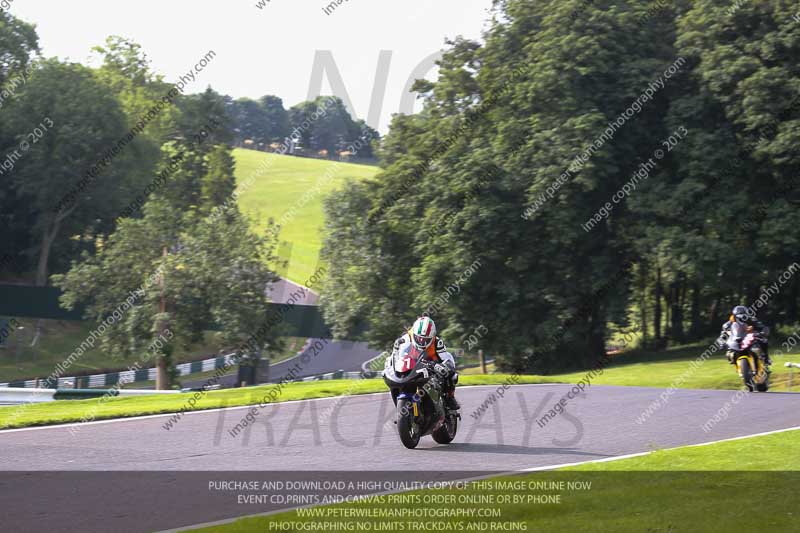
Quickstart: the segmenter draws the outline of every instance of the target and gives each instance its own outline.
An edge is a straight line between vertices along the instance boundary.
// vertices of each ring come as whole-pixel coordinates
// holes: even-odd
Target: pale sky
[[[36,25],[43,55],[61,57],[88,64],[92,47],[102,43],[111,34],[128,37],[141,44],[151,60],[155,70],[173,83],[211,49],[218,55],[189,88],[189,92],[199,92],[210,84],[216,91],[236,97],[257,97],[271,93],[282,98],[287,108],[308,98],[314,59],[318,51],[331,51],[357,116],[367,121],[381,50],[391,51],[385,98],[377,119],[379,130],[385,134],[391,114],[399,111],[403,92],[412,71],[432,54],[442,49],[445,39],[462,35],[468,38],[479,39],[489,17],[490,0],[346,0],[329,15],[322,10],[334,0],[269,0],[263,9],[256,8],[257,0],[214,1],[208,0],[69,0],[13,0],[9,10],[17,16]],[[323,95],[333,92],[326,74],[322,87]],[[424,77],[435,78],[435,69]]]

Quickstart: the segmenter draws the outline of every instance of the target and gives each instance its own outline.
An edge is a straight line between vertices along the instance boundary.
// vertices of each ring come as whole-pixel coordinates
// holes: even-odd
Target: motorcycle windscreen
[[[409,372],[415,368],[421,352],[414,347],[411,343],[407,343],[404,347],[400,349],[394,360],[394,368],[395,372],[402,373]]]
[[[746,326],[737,322],[732,325],[729,338],[727,344],[729,349],[737,351],[741,349],[741,342],[747,334]]]
[[[745,336],[745,337],[742,343],[742,349],[745,350],[750,349],[753,344],[754,344],[755,340],[755,335],[751,333],[750,333]]]

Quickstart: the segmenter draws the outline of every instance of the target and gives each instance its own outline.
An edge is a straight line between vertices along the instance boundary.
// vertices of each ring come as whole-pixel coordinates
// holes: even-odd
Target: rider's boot
[[[459,410],[460,406],[459,402],[455,398],[455,384],[457,381],[457,376],[452,376],[447,380],[447,384],[445,392],[445,405],[447,409],[452,411]]]
[[[448,410],[455,411],[460,410],[460,406],[459,402],[455,398],[454,393],[454,389],[447,392],[445,399],[445,404]]]

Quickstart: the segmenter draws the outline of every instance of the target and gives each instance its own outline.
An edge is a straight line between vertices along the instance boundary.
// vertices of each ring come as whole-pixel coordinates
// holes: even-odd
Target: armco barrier
[[[25,389],[13,387],[9,387],[0,389],[0,405],[11,405],[27,403],[40,403],[53,401],[57,389],[41,389],[33,388]]]
[[[346,372],[340,369],[339,371],[323,374],[313,376],[309,376],[301,378],[297,378],[292,381],[299,382],[305,382],[322,380],[343,379],[361,379],[366,377],[360,371],[354,372]]]
[[[178,394],[183,391],[172,390],[160,391],[150,390],[108,389],[51,389],[6,387],[0,389],[0,405],[14,405],[50,402],[57,400],[77,400],[95,398],[106,396],[121,396],[126,397],[159,394]]]

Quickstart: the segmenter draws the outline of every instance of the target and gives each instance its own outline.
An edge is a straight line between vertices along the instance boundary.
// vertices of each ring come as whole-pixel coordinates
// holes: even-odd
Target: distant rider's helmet
[[[429,347],[436,335],[436,326],[431,318],[424,316],[417,319],[414,324],[411,331],[412,341],[416,348],[423,350]]]
[[[736,321],[742,324],[746,323],[749,317],[749,310],[744,306],[740,305],[735,307],[732,311],[732,315]]]

